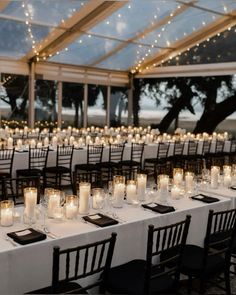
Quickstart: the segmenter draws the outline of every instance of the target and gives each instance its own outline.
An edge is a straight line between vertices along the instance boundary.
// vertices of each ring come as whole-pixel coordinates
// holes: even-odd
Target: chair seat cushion
[[[72,282],[68,282],[70,283],[59,283],[57,292],[52,293],[52,287],[50,286],[36,290],[30,292],[25,294],[61,294],[61,293],[63,294],[69,291],[71,291],[77,289],[81,287],[79,284]],[[74,293],[77,294],[89,294],[85,291],[82,292],[84,293]]]
[[[121,161],[118,163],[122,166],[139,166],[142,164],[140,162],[129,160],[123,160],[125,161]]]
[[[158,162],[158,159],[156,158],[147,158],[146,160],[145,158],[145,163],[149,163],[154,164]]]
[[[17,177],[18,176],[38,176],[42,175],[42,170],[38,169],[34,168],[36,169],[22,169],[16,170]]]
[[[111,168],[118,167],[121,165],[117,162],[102,162],[98,164],[99,167],[104,168],[109,168],[107,169]]]
[[[119,266],[110,269],[105,285],[105,289],[109,292],[116,294],[144,294],[144,278],[146,261],[142,260],[134,260]],[[161,294],[167,292],[173,291],[174,280],[169,276],[165,275],[166,276],[159,277],[151,280],[150,285],[150,294]]]
[[[10,173],[4,172],[0,172],[0,179],[3,178],[7,178],[11,177]]]
[[[48,167],[44,168],[44,172],[52,173],[56,173],[54,174],[59,173],[59,174],[66,173],[70,173],[70,168],[62,166],[54,166],[52,167]]]
[[[83,170],[88,171],[99,170],[99,164],[78,164],[76,165],[75,166],[75,170]]]
[[[195,277],[198,277],[202,275],[203,271],[203,265],[204,249],[198,246],[194,245],[186,245],[183,254],[181,268],[181,273],[185,274],[186,275],[191,275]],[[221,256],[217,255],[211,255],[213,256],[208,256],[207,261],[207,263],[204,275],[209,276],[213,274],[215,274],[223,270],[224,269],[225,261]]]

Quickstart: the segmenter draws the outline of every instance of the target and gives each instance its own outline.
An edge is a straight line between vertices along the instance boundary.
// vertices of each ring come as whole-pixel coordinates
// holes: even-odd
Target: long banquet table
[[[13,163],[13,176],[15,176],[15,171],[18,169],[28,169],[28,152],[26,151],[21,152],[15,151],[15,157]],[[85,148],[75,149],[72,162],[72,167],[77,164],[82,164],[86,163],[87,159],[87,151],[86,146]],[[156,157],[158,143],[146,144],[144,150],[143,159]],[[56,150],[50,150],[48,158],[48,166],[52,166],[55,165],[56,159]],[[130,158],[131,146],[130,144],[126,144],[125,146],[123,159],[126,160]],[[108,161],[108,154],[109,148],[105,146],[103,153],[103,157],[102,161]],[[224,151],[229,153],[230,147],[230,140],[225,142]],[[174,143],[172,142],[169,149],[168,156],[172,156],[174,151]],[[186,155],[188,150],[188,143],[186,140],[184,147],[183,154]],[[198,150],[199,155],[202,150],[203,141],[199,141]],[[210,146],[213,150],[214,145]]]
[[[53,246],[57,245],[63,248],[67,248],[92,242],[103,239],[109,236],[111,232],[117,232],[117,240],[114,253],[112,265],[117,265],[131,260],[135,258],[144,258],[146,249],[147,231],[148,225],[161,226],[180,221],[184,219],[187,214],[191,214],[192,218],[188,238],[188,243],[202,245],[206,228],[206,224],[209,208],[216,211],[229,209],[231,206],[231,200],[219,196],[220,201],[212,204],[207,204],[185,197],[179,200],[168,199],[169,204],[175,207],[176,211],[162,215],[148,210],[144,210],[141,206],[136,206],[125,204],[123,208],[113,210],[123,221],[116,225],[104,228],[98,228],[91,224],[82,222],[80,216],[75,220],[66,220],[60,221],[51,219],[47,219],[47,224],[51,231],[61,237],[53,240],[49,237],[43,241],[28,245],[15,247],[8,241],[4,239],[5,233],[26,228],[27,226],[20,222],[16,223],[11,227],[0,227],[0,267],[1,271],[0,280],[0,294],[21,294],[28,291],[43,287],[51,283],[52,256]],[[39,228],[43,221],[40,218],[35,226]],[[21,212],[22,208],[18,206],[17,211]],[[89,213],[93,213],[92,209]]]

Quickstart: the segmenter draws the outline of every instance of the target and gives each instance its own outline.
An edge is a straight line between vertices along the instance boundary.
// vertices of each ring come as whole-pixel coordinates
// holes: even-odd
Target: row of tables
[[[13,164],[13,176],[15,176],[15,171],[18,169],[28,169],[28,151],[16,151],[15,156]],[[74,166],[77,164],[82,164],[86,163],[87,159],[87,149],[85,146],[84,148],[76,149],[74,150],[74,154],[72,162],[72,168],[74,171]],[[151,144],[147,144],[144,149],[143,160],[148,158],[152,158],[156,157],[158,143],[153,143]],[[48,166],[54,166],[56,162],[56,151],[54,150],[49,152],[48,161]],[[123,158],[125,160],[130,160],[131,145],[126,143]],[[109,149],[107,145],[103,151],[103,157],[102,161],[108,161]],[[172,156],[174,152],[174,143],[170,143],[169,151],[167,156]],[[225,153],[230,151],[230,141],[225,141],[224,149]],[[203,141],[199,141],[198,148],[198,153],[201,154],[202,149]],[[188,143],[186,140],[184,148],[183,153],[185,156],[188,151]],[[214,143],[211,147],[212,153],[214,150]]]
[[[53,246],[57,245],[63,248],[72,247],[85,244],[106,238],[113,232],[117,232],[117,239],[113,259],[112,266],[118,265],[136,258],[145,258],[146,245],[147,241],[147,229],[149,224],[156,226],[162,226],[177,222],[184,219],[187,214],[191,214],[192,218],[187,242],[192,244],[203,245],[206,228],[208,213],[210,209],[217,211],[235,208],[236,195],[236,191],[225,188],[221,188],[214,190],[205,188],[201,190],[211,196],[216,196],[220,199],[217,203],[208,204],[185,197],[179,200],[169,199],[168,203],[175,208],[175,212],[164,214],[159,214],[149,210],[145,210],[139,205],[131,205],[125,204],[123,208],[118,209],[112,208],[113,212],[119,219],[119,224],[103,228],[96,227],[92,224],[82,222],[81,215],[75,220],[61,220],[47,219],[47,224],[51,232],[57,235],[59,238],[53,239],[49,236],[43,241],[28,245],[15,247],[8,241],[4,239],[6,233],[26,228],[27,226],[20,222],[15,223],[12,227],[0,227],[0,267],[1,271],[0,282],[0,294],[15,294],[28,292],[51,284],[52,257]],[[39,229],[43,222],[41,217],[34,226]],[[22,213],[22,206],[15,210]],[[90,214],[96,212],[91,208]]]

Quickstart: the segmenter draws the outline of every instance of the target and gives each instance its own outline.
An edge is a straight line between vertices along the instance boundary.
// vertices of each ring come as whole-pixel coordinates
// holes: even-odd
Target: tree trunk
[[[205,132],[212,133],[215,129],[219,123],[220,123],[230,115],[236,111],[236,95],[234,95],[217,104],[215,104],[215,107],[211,109],[206,110],[203,114],[200,119],[197,123],[195,128],[193,132],[196,133],[200,133]]]
[[[186,83],[186,81],[182,79],[183,80],[180,80],[176,81],[176,86],[180,89],[181,93],[180,97],[176,99],[171,108],[158,125],[158,128],[161,133],[166,132],[170,126],[174,119],[178,118],[180,111],[184,109],[187,106],[191,105],[191,100],[193,96],[193,93],[190,86]]]
[[[134,79],[134,83],[133,100],[133,122],[134,126],[139,126],[139,111],[140,107],[139,104],[140,96],[140,92],[141,88],[139,84],[139,80],[138,79]]]

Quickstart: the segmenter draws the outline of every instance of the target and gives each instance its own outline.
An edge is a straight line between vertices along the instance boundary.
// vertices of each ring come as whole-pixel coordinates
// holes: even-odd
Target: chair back
[[[197,155],[198,149],[198,141],[194,141],[190,140],[189,142],[188,140],[188,150],[187,155],[189,156],[193,156]]]
[[[101,163],[103,154],[103,145],[88,145],[87,148],[87,164],[94,164]]]
[[[125,146],[124,143],[115,144],[111,144],[110,142],[109,147],[109,162],[116,162],[116,163],[121,161],[123,157],[124,149]]]
[[[141,163],[142,161],[144,149],[145,144],[143,143],[132,143],[131,148],[131,161],[135,161]]]
[[[0,150],[0,175],[3,174],[9,174],[10,177],[12,175],[12,171],[14,155],[15,150],[13,149],[2,149],[4,150]]]
[[[225,264],[229,266],[230,262],[230,257],[232,245],[233,237],[235,235],[236,225],[236,209],[232,209],[230,210],[215,212],[212,210],[209,211],[207,226],[206,234],[204,242],[204,251],[203,268],[206,268],[209,257],[218,255],[225,257]]]
[[[72,163],[74,148],[74,146],[69,146],[71,145],[65,146],[66,145],[59,146],[58,144],[57,149],[56,166],[61,166],[70,168],[72,167]]]
[[[168,143],[160,142],[159,144],[158,142],[157,158],[158,159],[164,159],[168,157],[169,149],[170,145],[169,141]]]
[[[230,153],[236,153],[236,139],[232,139],[230,142]]]
[[[73,192],[76,196],[79,189],[79,183],[82,182],[88,182],[91,184],[91,188],[103,187],[103,185],[101,177],[101,173],[98,171],[81,171],[75,170],[73,174]]]
[[[223,153],[225,145],[225,140],[216,140],[215,151],[215,153]]]
[[[148,238],[146,258],[146,267],[144,289],[144,294],[148,294],[151,280],[156,278],[160,278],[167,275],[169,276],[173,276],[177,285],[179,278],[180,270],[180,266],[183,249],[186,243],[187,236],[191,218],[191,216],[187,215],[185,220],[181,221],[177,223],[162,227],[156,228],[152,225],[149,226],[148,234]]]
[[[48,155],[49,148],[43,147],[41,148],[29,148],[29,169],[38,169],[42,170],[46,166]]]
[[[24,204],[24,188],[29,187],[33,187],[37,188],[37,203],[39,203],[40,199],[40,176],[32,176],[28,177],[10,178],[5,178],[0,181],[0,189],[1,199],[11,199],[14,201],[15,205]]]
[[[213,141],[208,140],[204,140],[203,142],[202,151],[202,155],[204,155],[210,153],[212,142]]]
[[[52,293],[56,293],[59,283],[67,283],[71,281],[77,280],[99,273],[103,273],[97,281],[91,284],[76,290],[76,293],[80,291],[84,291],[86,290],[102,284],[104,279],[106,279],[107,273],[110,268],[115,244],[116,240],[116,233],[112,233],[110,238],[99,241],[85,245],[80,246],[63,250],[60,249],[60,247],[54,247],[53,254],[53,264],[52,287]],[[60,270],[64,262],[65,272],[60,271]]]
[[[172,155],[177,156],[182,156],[183,154],[185,142],[183,142],[175,141],[174,146],[174,154]]]

